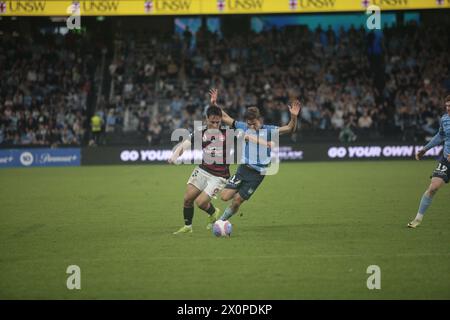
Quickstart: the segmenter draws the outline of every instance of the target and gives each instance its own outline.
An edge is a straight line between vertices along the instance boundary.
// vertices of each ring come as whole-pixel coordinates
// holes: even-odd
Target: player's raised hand
[[[427,152],[425,151],[427,150],[423,149],[421,150],[418,152],[417,152],[415,156],[416,160],[421,160],[425,154]]]
[[[210,101],[211,105],[217,106],[217,104],[218,90],[214,88],[209,91],[210,97]]]
[[[288,105],[289,110],[292,115],[296,116],[300,113],[301,109],[301,104],[299,100],[294,100],[291,105]]]

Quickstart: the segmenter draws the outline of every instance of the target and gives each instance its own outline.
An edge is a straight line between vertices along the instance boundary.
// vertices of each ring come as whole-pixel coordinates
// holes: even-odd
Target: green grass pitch
[[[420,198],[429,182],[428,178],[435,165],[434,161],[389,161],[391,162],[283,163],[277,175],[267,177],[250,201],[242,207],[243,216],[232,217],[234,230],[231,238],[215,238],[206,228],[206,214],[196,208],[194,219],[194,233],[189,235],[171,235],[183,224],[182,207],[185,184],[193,167],[164,165],[13,169],[0,170],[0,299],[450,299],[450,187],[446,186],[438,193],[421,226],[413,231],[405,226],[415,216]],[[369,290],[366,285],[368,265],[378,265],[381,269],[381,290]],[[78,265],[81,269],[81,290],[67,290],[68,265]],[[214,204],[223,210],[227,204],[215,199]]]

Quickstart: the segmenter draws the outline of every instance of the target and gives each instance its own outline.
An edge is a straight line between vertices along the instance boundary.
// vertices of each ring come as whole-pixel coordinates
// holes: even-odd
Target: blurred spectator
[[[100,143],[101,134],[102,130],[103,120],[101,116],[100,112],[95,113],[91,118],[91,127],[92,139],[90,144],[93,145],[99,145]]]
[[[116,117],[114,113],[114,109],[109,109],[106,119],[106,124],[105,131],[106,133],[113,132],[114,132],[116,123]]]
[[[373,122],[371,117],[370,116],[367,111],[364,111],[364,113],[358,120],[358,127],[363,129],[367,129],[371,128]]]
[[[343,143],[348,143],[356,141],[357,137],[352,128],[354,128],[354,123],[352,119],[348,119],[350,120],[347,120],[344,126],[340,131],[339,136],[339,140]]]

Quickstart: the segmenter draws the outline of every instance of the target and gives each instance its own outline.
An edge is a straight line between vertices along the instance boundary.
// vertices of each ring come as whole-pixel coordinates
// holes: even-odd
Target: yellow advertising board
[[[0,15],[7,16],[66,16],[79,9],[81,15],[99,16],[130,15],[194,15],[251,14],[292,13],[332,12],[364,11],[371,5],[376,5],[382,10],[444,9],[450,9],[450,0],[72,0],[0,0]]]

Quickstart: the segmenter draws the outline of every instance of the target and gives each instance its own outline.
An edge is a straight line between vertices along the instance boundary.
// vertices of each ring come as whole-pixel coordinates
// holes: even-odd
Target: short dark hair
[[[450,101],[450,95],[447,95],[444,101],[445,103]]]
[[[210,106],[207,110],[206,114],[208,118],[211,116],[218,116],[222,117],[222,112],[220,108],[216,106]]]
[[[253,106],[248,108],[247,109],[244,114],[244,119],[247,120],[252,120],[259,119],[260,117],[260,113],[258,108]]]

